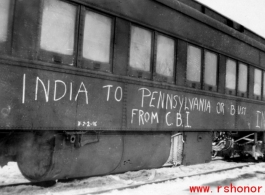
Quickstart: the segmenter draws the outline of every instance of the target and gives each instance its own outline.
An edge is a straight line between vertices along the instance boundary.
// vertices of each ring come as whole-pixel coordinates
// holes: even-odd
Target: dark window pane
[[[201,81],[201,49],[197,48],[198,47],[190,46],[189,44],[187,54],[187,79],[188,81],[199,82]]]
[[[175,47],[174,40],[161,35],[158,35],[157,38],[157,46],[156,65],[156,73],[158,73],[160,75],[169,77],[173,77],[174,58],[174,53]]]
[[[44,50],[58,53],[68,55],[73,55],[74,47],[75,30],[76,14],[77,10],[76,6],[57,0],[44,0],[42,20],[41,31],[40,47]]]
[[[236,61],[229,59],[227,59],[226,64],[226,88],[228,89],[235,90],[236,88]]]
[[[83,44],[83,57],[90,60],[106,63],[109,63],[110,59],[110,54],[111,32],[112,22],[111,18],[95,13],[96,12],[87,11],[85,17],[84,35]]]
[[[140,70],[146,71],[150,71],[151,55],[151,43],[152,35],[150,31],[137,27],[133,26],[131,28],[131,33],[130,52],[130,58],[129,63],[130,67]]]
[[[243,93],[247,92],[248,75],[248,69],[247,65],[240,63],[239,66],[239,71],[238,86],[238,90],[239,92],[243,92]]]
[[[261,91],[262,75],[262,71],[258,69],[255,69],[254,72],[254,95],[256,95],[260,96],[261,95]]]
[[[206,51],[205,54],[205,63],[204,76],[204,80],[205,84],[213,86],[216,86],[217,78],[217,67],[218,59],[216,54],[211,52]]]
[[[7,41],[8,29],[9,12],[10,8],[10,2],[12,1],[8,0],[0,0],[0,42],[5,42]]]
[[[263,97],[265,101],[265,72],[263,72]]]

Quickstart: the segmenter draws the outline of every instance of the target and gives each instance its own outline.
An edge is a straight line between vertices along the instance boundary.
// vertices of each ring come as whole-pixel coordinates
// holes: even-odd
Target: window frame
[[[114,43],[114,39],[115,23],[116,18],[113,16],[107,14],[90,8],[85,6],[81,6],[80,21],[79,35],[78,46],[78,61],[77,66],[83,69],[86,69],[99,71],[103,71],[111,73],[113,72],[113,63]],[[92,60],[84,58],[83,55],[83,41],[84,35],[85,21],[86,11],[90,11],[103,16],[107,17],[111,19],[111,29],[110,44],[109,63],[106,63]]]
[[[7,54],[5,55],[11,54],[11,49],[13,36],[12,36],[13,34],[12,29],[14,20],[15,4],[15,0],[8,0],[10,1],[10,5],[8,14],[8,18],[7,33],[7,40],[4,42],[0,43],[0,53],[3,54]]]
[[[130,35],[128,48],[128,76],[140,78],[150,80],[152,79],[152,76],[154,68],[152,65],[154,61],[154,48],[155,42],[154,44],[155,35],[155,31],[150,29],[143,26],[137,25],[139,24],[130,23],[130,27],[129,34]],[[130,52],[132,36],[131,32],[132,28],[132,26],[146,30],[150,32],[151,34],[151,48],[150,59],[150,71],[139,70],[134,68],[130,66]]]
[[[237,82],[236,86],[237,92],[237,96],[246,98],[248,97],[249,87],[249,73],[250,69],[248,64],[241,62],[237,62],[237,79],[236,77],[237,81],[235,82]],[[239,91],[239,72],[240,64],[247,66],[247,81],[246,86],[247,84],[246,88],[247,88],[246,92],[243,92]]]
[[[74,40],[73,54],[72,55],[68,55],[55,52],[51,51],[47,51],[41,48],[40,44],[41,42],[41,35],[42,21],[44,6],[44,1],[46,0],[42,0],[41,2],[39,18],[38,37],[37,49],[38,53],[37,56],[38,60],[55,64],[55,65],[59,65],[76,66],[76,63],[78,44],[79,23],[80,19],[79,20],[81,9],[79,4],[73,2],[69,2],[64,0],[58,0],[65,3],[70,4],[76,7],[75,25]],[[68,63],[71,62],[73,63]]]
[[[236,96],[237,95],[236,91],[237,93],[238,83],[238,61],[233,58],[227,57],[226,56],[225,67],[226,67],[225,70],[226,68],[225,75],[225,94],[230,95]],[[228,89],[226,85],[227,68],[227,62],[229,59],[235,62],[236,66],[235,77],[235,89]]]
[[[203,57],[202,61],[203,59],[202,73],[203,77],[202,75],[203,90],[211,91],[213,92],[217,92],[218,88],[219,72],[219,54],[215,52],[208,49],[203,49]],[[205,58],[206,52],[208,52],[216,55],[217,56],[216,71],[216,86],[210,85],[205,83],[205,75],[206,63]]]
[[[169,36],[168,35],[157,32],[155,32],[154,45],[154,59],[153,76],[153,80],[161,82],[173,83],[174,85],[176,76],[177,56],[177,39],[173,37]],[[170,39],[174,41],[174,49],[173,53],[174,57],[173,62],[173,72],[172,77],[161,75],[156,72],[157,62],[158,42],[157,43],[158,37],[159,36],[163,36]]]
[[[203,68],[204,64],[203,66],[204,56],[204,48],[201,47],[190,43],[187,43],[187,47],[186,49],[187,53],[186,60],[186,67],[185,74],[186,86],[197,89],[202,89],[203,77],[203,70],[204,72]],[[200,74],[200,81],[198,82],[188,80],[187,76],[188,64],[188,47],[190,46],[200,49],[201,51],[200,70],[201,71]]]

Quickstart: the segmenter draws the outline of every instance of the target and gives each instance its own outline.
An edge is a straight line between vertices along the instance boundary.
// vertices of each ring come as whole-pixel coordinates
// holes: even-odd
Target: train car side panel
[[[64,74],[53,72],[19,67],[7,66],[2,65],[1,70],[1,98],[5,101],[1,101],[1,129],[8,129],[12,128],[19,129],[47,129],[70,130],[81,129],[85,130],[102,128],[107,129],[121,129],[122,119],[123,85],[118,83],[101,79],[96,79],[77,76],[70,74]]]
[[[197,130],[201,131],[214,129],[231,130],[235,129],[235,113],[231,111],[236,104],[236,100],[230,100],[219,98],[215,98],[208,96],[178,91],[171,91],[150,87],[146,87],[134,85],[128,85],[128,89],[127,124],[128,129],[153,129],[151,130],[165,129],[175,131],[190,131]]]

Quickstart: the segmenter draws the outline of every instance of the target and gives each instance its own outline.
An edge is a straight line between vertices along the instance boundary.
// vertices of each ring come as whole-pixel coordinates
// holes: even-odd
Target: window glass
[[[110,52],[111,34],[111,30],[112,22],[111,18],[101,15],[91,11],[87,11],[85,17],[84,35],[83,44],[83,56],[84,58],[105,63],[109,63],[110,57]]]
[[[226,64],[226,88],[228,89],[235,90],[236,88],[236,61],[229,59],[227,59]]]
[[[263,97],[265,100],[265,72],[263,72]]]
[[[161,35],[158,35],[157,38],[157,46],[156,65],[156,73],[165,76],[173,77],[174,56],[174,52],[175,48],[174,40]]]
[[[254,95],[256,95],[260,96],[261,95],[261,91],[262,75],[262,71],[258,69],[255,69],[254,72]]]
[[[133,26],[131,28],[131,33],[130,52],[130,58],[129,63],[131,67],[137,69],[145,71],[150,71],[151,53],[151,43],[152,35],[150,31],[137,27]]]
[[[239,66],[239,73],[238,77],[239,75],[238,82],[238,91],[241,92],[247,92],[248,75],[248,69],[247,65],[240,63]]]
[[[70,4],[57,0],[43,0],[43,10],[41,30],[41,34],[40,47],[45,50],[62,54],[69,55],[73,55],[74,48],[74,44],[76,15],[77,7]]]
[[[190,46],[189,44],[187,54],[187,80],[195,82],[200,82],[201,78],[201,49],[197,48],[198,47]]]
[[[4,42],[7,41],[8,29],[8,21],[9,17],[10,3],[12,1],[8,0],[0,0],[0,42]]]
[[[205,84],[213,86],[216,86],[217,78],[217,67],[218,59],[216,54],[208,51],[206,51],[205,54],[205,63],[204,76],[204,80]]]

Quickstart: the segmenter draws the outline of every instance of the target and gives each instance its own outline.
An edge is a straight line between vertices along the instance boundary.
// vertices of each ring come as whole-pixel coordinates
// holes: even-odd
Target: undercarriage
[[[78,178],[118,173],[129,171],[162,167],[165,163],[172,166],[183,165],[188,165],[208,162],[212,159],[210,153],[212,150],[212,158],[220,157],[229,158],[241,157],[246,159],[250,157],[256,160],[263,159],[265,150],[264,143],[264,134],[255,132],[180,132],[176,133],[170,132],[88,132],[77,131],[75,132],[55,131],[40,131],[24,132],[14,131],[10,132],[1,132],[0,147],[0,166],[5,166],[9,161],[13,161],[17,162],[19,169],[24,176],[31,181],[47,181],[61,179]]]
[[[227,158],[231,158],[238,157],[246,158],[251,157],[255,159],[255,160],[264,159],[265,146],[264,139],[264,133],[262,132],[214,132],[213,135],[212,151],[213,158],[220,156]]]

